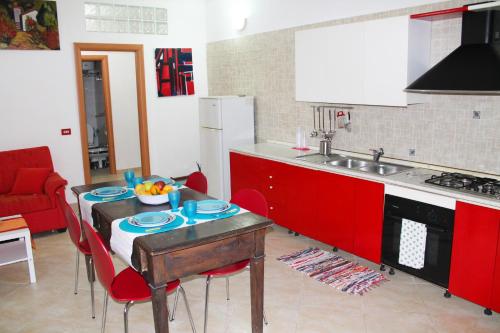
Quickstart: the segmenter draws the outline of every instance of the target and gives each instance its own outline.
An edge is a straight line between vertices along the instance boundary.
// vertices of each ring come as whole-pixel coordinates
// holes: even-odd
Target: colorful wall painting
[[[155,50],[156,73],[158,97],[188,95],[193,95],[195,91],[194,88],[193,65],[192,60],[192,48],[159,48]]]
[[[34,0],[0,0],[0,49],[37,50],[60,50],[56,1]]]

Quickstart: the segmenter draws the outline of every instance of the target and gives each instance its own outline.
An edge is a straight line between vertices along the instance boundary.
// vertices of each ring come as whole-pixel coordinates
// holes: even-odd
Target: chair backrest
[[[207,180],[205,176],[202,172],[196,171],[198,172],[194,172],[189,175],[186,181],[185,186],[202,193],[207,194]]]
[[[17,173],[20,168],[48,168],[53,172],[53,165],[49,148],[47,146],[38,147],[5,151],[0,151],[0,194],[7,193],[11,190],[16,178]]]
[[[57,192],[56,195],[59,207],[63,216],[67,223],[69,235],[73,243],[78,247],[81,237],[81,229],[80,222],[76,215],[74,211],[66,201],[64,197],[64,194]]]
[[[268,204],[266,198],[258,191],[254,189],[241,189],[232,196],[231,202],[256,214],[261,215],[267,217],[268,215]]]
[[[89,243],[92,254],[93,261],[96,273],[99,280],[104,288],[109,292],[111,291],[111,285],[115,276],[115,270],[113,262],[111,257],[102,240],[97,233],[89,223],[85,221],[82,221],[84,229],[85,235]]]

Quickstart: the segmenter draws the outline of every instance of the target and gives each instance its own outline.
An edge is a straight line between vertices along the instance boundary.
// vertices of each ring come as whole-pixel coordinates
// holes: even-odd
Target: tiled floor
[[[291,237],[284,229],[276,227],[268,234],[266,248],[267,252],[265,278],[265,306],[270,324],[265,328],[265,332],[295,333],[388,332],[500,332],[500,315],[496,313],[491,317],[483,316],[481,307],[455,297],[444,299],[442,289],[398,271],[395,276],[390,277],[390,281],[362,296],[347,295],[301,274],[276,261],[276,257],[310,246],[329,247],[302,237]],[[45,235],[36,238],[35,262],[38,282],[32,286],[28,282],[27,268],[24,263],[0,267],[0,333],[24,332],[50,333],[65,332],[99,332],[100,326],[103,290],[97,287],[97,319],[90,318],[90,291],[83,264],[80,271],[80,286],[78,295],[73,295],[74,261],[74,248],[67,233]],[[217,333],[250,332],[249,273],[245,272],[231,278],[231,301],[226,301],[224,279],[215,279],[212,285],[209,322],[209,332]],[[204,278],[193,277],[183,281],[194,317],[198,332],[203,332]],[[130,332],[154,332],[150,302],[132,306],[130,314]],[[122,305],[110,300],[106,333],[123,332]],[[171,323],[171,332],[191,332],[183,303],[180,299],[176,320]],[[357,260],[373,268],[377,266],[345,253],[339,252],[347,258]],[[119,260],[115,260],[118,271],[124,267]]]
[[[123,173],[127,170],[117,170],[117,174],[110,174],[109,172],[109,168],[103,168],[101,169],[91,169],[90,172],[91,172],[92,184],[97,183],[124,179]],[[137,177],[142,175],[142,170],[139,166],[139,168],[136,168],[132,169]]]

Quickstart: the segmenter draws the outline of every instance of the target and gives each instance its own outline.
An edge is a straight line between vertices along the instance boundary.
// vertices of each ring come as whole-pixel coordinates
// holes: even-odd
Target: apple
[[[161,191],[164,187],[166,184],[165,182],[160,180],[160,181],[155,182],[154,185]]]

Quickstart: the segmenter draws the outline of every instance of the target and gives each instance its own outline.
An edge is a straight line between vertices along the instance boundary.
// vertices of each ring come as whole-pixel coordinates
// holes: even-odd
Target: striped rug
[[[383,282],[388,280],[384,275],[361,265],[348,261],[337,255],[317,248],[310,248],[287,255],[282,256],[276,259],[296,270],[302,272],[317,280],[344,292],[352,294],[362,295],[373,288],[378,286]]]

